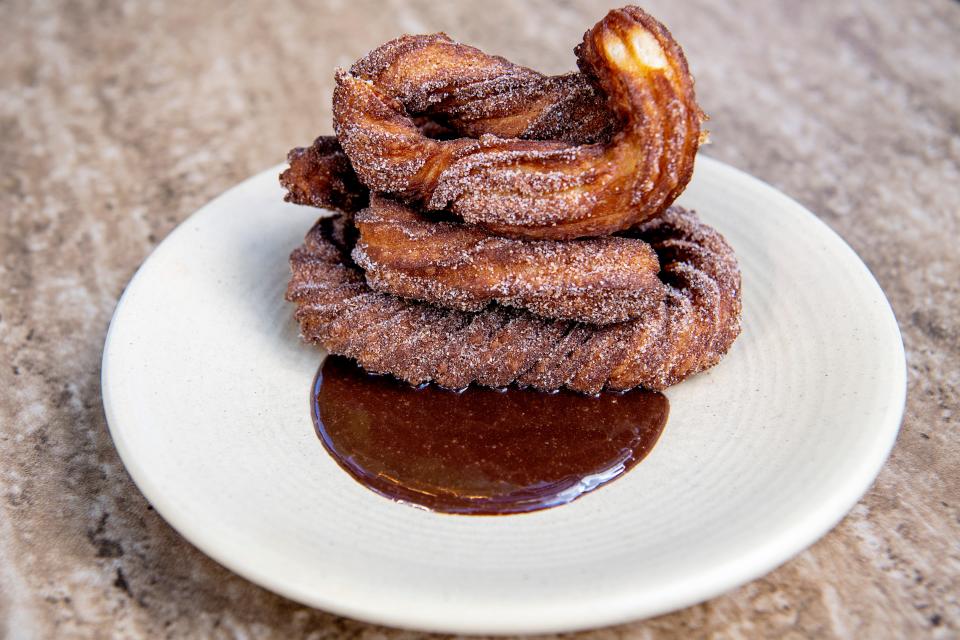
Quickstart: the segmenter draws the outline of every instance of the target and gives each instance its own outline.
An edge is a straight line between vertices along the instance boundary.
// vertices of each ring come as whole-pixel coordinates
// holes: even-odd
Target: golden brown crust
[[[474,139],[487,133],[502,138],[516,138],[536,140],[555,140],[577,144],[584,144],[608,140],[615,130],[616,120],[587,77],[577,72],[549,77],[498,56],[491,56],[473,47],[452,41],[445,33],[428,35],[405,35],[376,48],[349,69],[353,77],[376,85],[378,91],[397,100],[408,113],[441,125],[453,133]]]
[[[465,311],[479,311],[492,302],[524,309],[542,317],[605,324],[624,321],[648,312],[662,301],[666,291],[658,276],[659,264],[655,252],[643,241],[631,238],[609,237],[562,241],[526,241],[495,236],[481,228],[417,212],[393,200],[375,194],[369,207],[354,218],[360,235],[352,255],[355,262],[364,269],[368,285],[375,290]]]
[[[369,191],[359,180],[336,138],[331,136],[322,136],[317,138],[310,147],[298,147],[290,151],[287,158],[290,166],[280,175],[280,183],[288,191],[284,199],[292,203],[355,213],[369,204]]]
[[[616,122],[586,76],[578,73],[549,77],[451,40],[444,34],[401,36],[379,47],[353,66],[350,72],[358,77],[383,85],[389,92],[400,96],[418,115],[411,120],[423,136],[433,139],[449,139],[461,136],[476,137],[489,133],[503,138],[552,139],[578,144],[609,140]],[[281,185],[288,190],[285,200],[293,203],[355,213],[368,204],[369,191],[356,174],[335,136],[321,136],[309,147],[297,147],[288,153],[289,168],[280,175]],[[442,77],[422,78],[418,57],[434,61],[433,72]],[[464,58],[472,61],[467,73],[462,70]]]
[[[435,117],[444,112],[445,98],[456,104],[464,88],[450,85],[457,72],[467,75],[466,87],[498,86],[498,71],[524,87],[524,75],[507,62],[449,42],[440,43],[445,54],[426,65],[415,45],[396,41],[378,49],[347,72],[339,71],[334,96],[334,118],[336,133],[355,170],[367,186],[430,209],[447,209],[502,236],[560,239],[610,234],[664,211],[689,181],[700,140],[701,112],[695,101],[693,82],[681,49],[662,25],[635,6],[611,12],[586,34],[577,52],[582,72],[591,76],[606,96],[607,106],[623,126],[608,142],[574,144],[561,140],[533,141],[501,138],[489,132],[510,130],[494,109],[476,116],[470,124],[481,137],[437,140],[424,136],[409,115],[425,109]],[[432,103],[434,86],[446,97]]]
[[[476,313],[451,310],[374,291],[365,283],[363,271],[346,257],[352,237],[342,216],[320,220],[290,257],[293,274],[286,297],[297,304],[296,316],[305,339],[322,345],[333,353],[353,357],[370,372],[389,373],[415,384],[433,380],[444,387],[461,388],[473,382],[496,387],[515,383],[547,391],[565,387],[587,393],[641,386],[659,390],[717,363],[739,334],[740,275],[732,250],[715,230],[701,223],[694,214],[675,207],[629,232],[630,236],[649,242],[660,258],[665,298],[650,311],[637,319],[603,326],[547,319],[494,304]]]

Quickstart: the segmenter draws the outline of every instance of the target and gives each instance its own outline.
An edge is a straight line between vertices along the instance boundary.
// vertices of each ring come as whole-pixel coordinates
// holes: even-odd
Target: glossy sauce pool
[[[526,512],[565,504],[623,475],[647,455],[660,435],[670,410],[664,394],[644,391],[589,396],[563,391],[551,394],[515,388],[500,390],[472,387],[458,393],[429,385],[415,388],[390,377],[369,375],[348,359],[330,355],[324,362],[314,382],[312,412],[318,435],[336,462],[361,484],[386,497],[439,512],[486,515]]]

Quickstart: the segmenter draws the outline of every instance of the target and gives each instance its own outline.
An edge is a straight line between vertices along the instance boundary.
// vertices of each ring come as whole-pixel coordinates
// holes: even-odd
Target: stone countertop
[[[573,68],[572,46],[611,4],[570,1],[461,3],[364,1],[223,3],[212,0],[173,3],[3,2],[0,11],[0,283],[0,637],[416,637],[311,610],[254,586],[211,561],[182,539],[153,511],[125,473],[106,430],[99,390],[101,348],[114,305],[134,270],[165,235],[203,203],[240,180],[283,159],[286,150],[330,129],[331,71],[402,32],[446,31],[456,38],[550,73]],[[706,153],[754,174],[802,202],[845,238],[866,262],[889,297],[903,332],[910,374],[906,415],[898,443],[873,488],[833,532],[774,572],[712,601],[654,619],[586,633],[581,637],[956,637],[960,632],[960,438],[960,284],[960,3],[945,1],[884,3],[711,0],[677,3],[661,0],[645,5],[671,28],[688,53],[713,137]]]

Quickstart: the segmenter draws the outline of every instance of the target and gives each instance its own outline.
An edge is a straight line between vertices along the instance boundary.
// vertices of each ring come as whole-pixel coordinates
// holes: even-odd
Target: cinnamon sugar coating
[[[322,136],[317,138],[310,147],[296,148],[289,152],[287,159],[290,166],[280,175],[280,183],[287,191],[285,200],[293,203],[341,211],[354,212],[366,207],[369,201],[369,190],[360,182],[336,138],[329,136]]]
[[[303,337],[335,353],[356,359],[367,371],[390,374],[415,384],[431,381],[448,388],[461,388],[473,383],[501,388],[512,383],[547,391],[565,387],[585,393],[641,387],[660,390],[719,362],[740,331],[740,273],[732,250],[718,233],[689,212],[675,207],[629,231],[627,236],[648,242],[659,257],[664,298],[639,318],[603,326],[546,318],[494,304],[476,312],[452,310],[375,291],[366,283],[363,270],[349,259],[355,237],[350,219],[342,216],[320,220],[290,257],[293,274],[286,297],[295,304]]]
[[[511,239],[495,236],[481,228],[456,221],[441,220],[375,194],[369,207],[354,218],[360,236],[351,256],[365,272],[367,284],[374,290],[429,302],[446,308],[477,312],[492,302],[524,309],[542,317],[576,320],[600,325],[624,321],[652,311],[665,297],[665,289],[658,276],[659,262],[652,248],[640,239],[617,237],[591,238],[567,241]]]
[[[427,35],[405,35],[381,45],[354,64],[349,71],[351,76],[375,85],[378,91],[397,100],[408,113],[440,125],[461,136],[475,138],[488,134],[503,138],[517,138],[537,140],[556,140],[577,144],[584,144],[608,140],[615,130],[616,120],[587,77],[577,72],[550,77],[497,56],[491,56],[471,46],[454,42],[445,33]]]
[[[692,80],[682,51],[664,26],[636,6],[613,10],[587,33],[576,51],[581,71],[605,98],[608,111],[621,126],[610,140],[590,143],[571,142],[566,124],[553,140],[522,140],[494,134],[530,136],[528,115],[524,116],[522,129],[508,117],[519,103],[511,91],[537,106],[534,73],[437,36],[427,46],[417,40],[401,39],[384,45],[346,71],[338,71],[334,102],[334,124],[337,136],[361,181],[373,190],[389,193],[409,203],[428,209],[446,209],[499,235],[543,239],[565,239],[609,234],[629,227],[668,208],[689,181],[700,140],[702,112],[696,102]],[[478,138],[432,139],[423,134],[411,117],[424,114],[437,119],[449,113],[450,124],[482,135]],[[597,117],[601,110],[585,99],[577,99],[584,112]],[[435,58],[426,58],[423,51],[438,52]],[[538,128],[538,137],[550,128]],[[585,129],[594,136],[593,124]]]
[[[495,56],[490,56],[472,47],[454,42],[444,34],[403,36],[380,46],[350,68],[356,77],[379,84],[418,114],[411,119],[424,137],[436,139],[449,139],[461,136],[474,137],[490,134],[500,137],[539,140],[558,140],[575,144],[585,144],[609,140],[616,126],[615,118],[586,76],[577,72],[550,77]],[[308,147],[298,147],[288,153],[289,168],[281,174],[280,182],[287,190],[285,201],[353,213],[367,206],[370,192],[357,175],[335,136],[320,136]],[[422,59],[432,60],[431,66],[420,66]],[[464,58],[471,62],[464,73]],[[424,77],[428,68],[432,78]]]
[[[444,34],[401,36],[377,48],[352,67],[351,74],[384,85],[420,113],[411,120],[425,138],[448,139],[461,136],[476,137],[489,134],[501,137],[540,140],[559,140],[575,144],[583,144],[609,140],[617,122],[586,76],[577,72],[549,77],[496,56],[490,56],[472,47],[454,42]],[[296,147],[288,153],[289,168],[280,175],[281,185],[288,190],[285,201],[353,213],[367,206],[369,191],[354,171],[336,136],[320,136],[308,147]],[[435,61],[431,68],[435,77],[428,81],[419,73],[417,55]],[[466,57],[471,60],[470,73],[462,73],[456,61]],[[438,70],[437,60],[445,61]]]

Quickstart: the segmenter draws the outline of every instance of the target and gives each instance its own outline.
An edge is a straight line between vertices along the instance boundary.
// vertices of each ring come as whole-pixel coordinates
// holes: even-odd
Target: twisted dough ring
[[[578,72],[549,77],[496,56],[489,55],[471,46],[453,42],[447,35],[441,34],[403,36],[378,47],[352,66],[348,75],[373,84],[378,92],[399,102],[407,112],[447,130],[451,134],[474,138],[489,134],[502,138],[519,138],[537,140],[558,140],[575,144],[582,144],[609,140],[617,121],[607,109],[604,98],[596,92],[588,78]]]
[[[424,136],[435,137],[495,135],[499,137],[565,141],[575,145],[608,140],[617,122],[587,78],[579,73],[548,77],[495,56],[490,56],[472,47],[456,43],[443,34],[400,37],[379,47],[351,68],[351,74],[374,82],[421,114],[415,122]],[[280,181],[287,190],[286,200],[294,203],[355,213],[368,205],[369,191],[356,174],[335,136],[320,136],[310,147],[294,148],[288,155],[289,168],[281,174]],[[420,64],[423,59],[434,61],[429,67]],[[423,77],[427,68],[431,77]]]
[[[601,327],[574,322],[547,319],[495,305],[475,313],[445,309],[372,291],[365,281],[363,271],[349,260],[355,235],[344,216],[323,219],[308,233],[304,245],[291,254],[292,277],[286,298],[296,304],[302,336],[334,353],[354,358],[368,371],[390,374],[415,384],[433,380],[444,387],[463,388],[472,382],[495,387],[516,383],[542,390],[554,390],[564,387],[587,393],[643,387],[660,390],[718,362],[739,333],[740,275],[733,252],[717,232],[700,222],[694,214],[675,207],[631,231],[630,235],[649,242],[660,258],[665,297],[653,310],[637,319]]]
[[[664,298],[657,256],[647,243],[633,238],[609,237],[563,241],[545,240],[537,241],[502,238],[473,225],[436,219],[381,196],[373,196],[369,207],[354,218],[360,236],[351,256],[365,272],[367,284],[375,290],[463,311],[479,311],[492,302],[521,308],[546,318],[570,319],[595,324],[617,323],[652,311]]]
[[[611,234],[664,211],[689,182],[699,141],[702,112],[696,104],[692,81],[682,51],[663,25],[635,6],[612,11],[586,34],[576,51],[581,70],[593,80],[607,98],[607,105],[622,127],[609,141],[589,144],[499,138],[483,128],[498,120],[478,117],[469,125],[486,134],[477,139],[436,140],[425,136],[408,114],[422,110],[434,116],[443,112],[443,100],[430,107],[432,87],[443,87],[441,94],[455,96],[465,90],[448,86],[455,74],[465,74],[474,93],[481,92],[472,74],[478,68],[487,69],[490,58],[481,54],[443,56],[423,68],[440,70],[435,77],[421,70],[409,83],[404,75],[417,67],[403,54],[405,46],[388,44],[354,65],[350,73],[339,71],[334,96],[334,124],[339,141],[362,182],[372,189],[394,194],[408,202],[433,209],[447,209],[502,236],[559,239]],[[427,89],[416,90],[416,83],[426,84]]]

